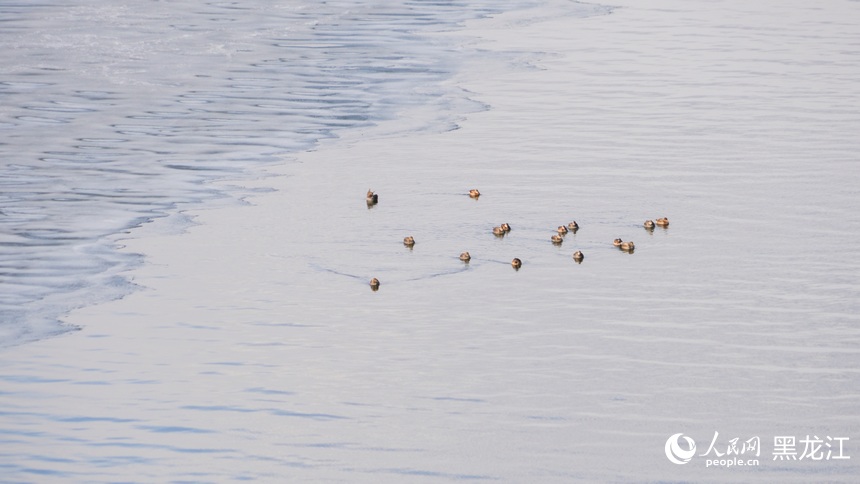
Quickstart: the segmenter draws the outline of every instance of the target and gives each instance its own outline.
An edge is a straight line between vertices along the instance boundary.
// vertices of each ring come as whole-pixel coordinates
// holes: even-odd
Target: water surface
[[[588,17],[564,1],[466,24],[481,55],[471,56],[440,84],[460,90],[489,109],[467,114],[456,129],[401,129],[440,117],[434,108],[413,107],[405,118],[351,130],[267,172],[281,176],[236,182],[245,190],[276,189],[248,198],[250,205],[193,211],[198,224],[180,236],[134,231],[124,251],[146,253],[147,260],[128,276],[145,288],[118,301],[74,312],[68,319],[83,331],[8,350],[3,369],[2,463],[13,480],[134,480],[216,482],[241,479],[364,482],[510,481],[515,482],[695,481],[700,482],[853,482],[857,469],[860,260],[847,243],[860,231],[857,191],[858,115],[858,2],[687,2],[666,0],[644,7],[633,1]],[[704,455],[678,466],[665,457],[666,438],[680,432],[695,439],[701,455],[712,440],[723,454],[733,438],[762,440],[759,466],[706,469]],[[774,461],[775,436],[848,438],[845,460]],[[575,219],[582,228],[557,247],[549,242],[556,226]],[[670,228],[645,231],[642,221],[669,216]],[[611,247],[616,236],[637,243],[632,255]],[[368,186],[380,192],[380,204],[368,210],[363,195]],[[514,228],[504,239],[490,233],[502,221]],[[465,249],[474,257],[467,266],[456,258]],[[407,234],[418,241],[412,251],[401,244]],[[367,286],[371,276],[383,281],[377,293]],[[465,195],[471,187],[484,193],[477,201]],[[586,253],[581,265],[570,257],[576,249]],[[511,269],[512,257],[523,259],[522,270]]]
[[[284,161],[284,155],[312,148],[318,140],[334,137],[339,130],[372,125],[418,104],[439,114],[409,129],[452,129],[459,113],[477,109],[462,92],[440,85],[462,60],[456,39],[427,34],[454,29],[461,21],[526,4],[522,1],[454,4],[403,1],[380,4],[357,2],[168,2],[75,2],[46,2],[31,4],[0,2],[2,65],[0,69],[0,146],[2,150],[0,208],[0,345],[16,344],[69,330],[56,320],[70,309],[121,296],[132,288],[118,273],[140,262],[134,255],[116,253],[117,238],[147,221],[195,205],[233,202],[247,193],[207,183],[218,178],[254,177],[260,166]],[[173,232],[188,224],[177,219]]]

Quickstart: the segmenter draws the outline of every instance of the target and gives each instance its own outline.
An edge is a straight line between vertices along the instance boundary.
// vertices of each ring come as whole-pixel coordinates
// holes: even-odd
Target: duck
[[[659,218],[655,220],[656,225],[663,227],[665,227],[669,226],[669,222],[668,218],[664,217],[663,218]]]
[[[368,204],[372,205],[378,203],[378,194],[374,193],[371,188],[369,189],[366,196],[366,200]]]
[[[472,198],[476,199],[481,195],[478,189],[471,189],[469,192],[469,196]]]
[[[629,242],[623,242],[620,246],[621,250],[628,251],[632,251],[636,248],[635,247],[634,243],[631,241],[627,241]]]
[[[514,258],[511,263],[512,267],[517,270],[519,270],[520,269],[522,265],[522,261],[518,258]]]
[[[584,256],[582,252],[578,250],[577,251],[573,253],[573,259],[577,262],[581,262],[584,258]]]
[[[615,247],[619,247],[621,246],[623,242],[622,239],[618,238],[616,238],[615,240],[614,238],[613,244]]]
[[[468,251],[467,251],[460,254],[459,258],[461,261],[468,262],[470,261],[471,257]]]
[[[558,234],[559,234],[563,235],[568,233],[568,228],[562,225],[560,226],[558,226],[557,230]]]
[[[561,244],[563,241],[564,240],[562,236],[557,234],[551,236],[551,241],[555,244]]]
[[[507,223],[502,223],[500,226],[501,229],[505,231],[503,232],[510,232],[511,230],[511,226]]]
[[[567,228],[571,231],[575,233],[578,229],[579,227],[576,221],[571,221],[573,222],[568,223]]]
[[[370,280],[370,286],[373,291],[377,291],[378,290],[380,285],[380,281],[376,278],[375,277]]]
[[[644,226],[645,228],[650,230],[654,228],[655,226],[655,222],[649,219],[644,222]]]
[[[493,228],[493,234],[500,237],[505,235],[507,232],[503,227],[499,226]]]
[[[405,245],[409,247],[410,247],[414,246],[415,242],[414,238],[412,236],[408,236],[403,239],[404,246]]]

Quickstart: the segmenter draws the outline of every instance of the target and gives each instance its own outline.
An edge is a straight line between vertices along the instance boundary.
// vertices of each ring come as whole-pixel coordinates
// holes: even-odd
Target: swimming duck
[[[582,252],[578,250],[577,251],[573,253],[573,259],[577,262],[581,262],[584,258],[584,256]]]
[[[568,233],[568,228],[564,226],[558,226],[557,230],[558,234],[562,234],[561,235]]]
[[[371,190],[373,189],[369,189],[367,193],[366,198],[367,203],[372,205],[378,203],[378,194],[376,194]]]
[[[571,231],[575,233],[578,229],[579,227],[576,221],[571,221],[567,226],[567,228]]]
[[[654,228],[655,226],[655,225],[654,221],[650,220],[646,220],[644,223],[644,227],[649,230]]]
[[[514,258],[511,263],[512,267],[517,270],[519,270],[522,265],[522,261],[518,258]]]
[[[627,241],[629,242],[623,242],[620,246],[621,250],[628,251],[632,251],[636,248],[635,247],[634,243],[631,241]]]
[[[561,244],[563,241],[564,240],[562,236],[555,234],[557,235],[552,235],[551,240],[554,244]]]
[[[500,226],[501,229],[505,231],[503,232],[510,232],[511,230],[511,228],[509,224],[507,223],[502,223]]]
[[[493,233],[497,236],[504,236],[507,232],[503,227],[499,226],[493,228]]]
[[[614,238],[613,244],[615,247],[619,247],[621,246],[623,242],[622,239],[618,238],[616,238],[615,240]]]
[[[478,189],[471,189],[469,192],[469,196],[476,199],[481,195]]]
[[[414,238],[412,236],[408,236],[404,238],[403,242],[406,246],[410,247],[414,246],[415,242]]]
[[[378,290],[380,285],[380,281],[376,278],[375,277],[370,280],[370,286],[373,291],[377,291]]]
[[[461,261],[468,262],[470,261],[471,257],[469,253],[470,252],[464,252],[460,254],[459,258]]]
[[[663,217],[664,218],[659,218],[655,221],[656,225],[663,227],[665,227],[669,226],[669,221],[667,218]]]

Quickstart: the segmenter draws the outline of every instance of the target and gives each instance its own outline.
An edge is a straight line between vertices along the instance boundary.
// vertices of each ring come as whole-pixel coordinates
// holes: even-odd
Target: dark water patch
[[[71,120],[67,118],[52,118],[36,116],[23,116],[17,116],[16,119],[22,122],[26,123],[49,124],[65,124],[71,122]]]
[[[185,433],[200,434],[215,433],[211,430],[179,426],[138,426],[140,429],[156,433]]]
[[[183,409],[200,411],[213,412],[253,413],[262,412],[277,416],[281,416],[305,418],[313,420],[344,420],[349,418],[347,417],[333,414],[321,413],[310,413],[290,411],[268,408],[260,408],[256,409],[233,406],[219,405],[192,405],[182,407]]]
[[[182,447],[163,444],[153,444],[133,442],[93,442],[88,445],[96,447],[139,449],[147,449],[164,450],[186,454],[204,454],[231,453],[235,452],[235,449],[217,448]],[[115,456],[113,457],[101,457],[95,460],[101,462],[114,462],[113,458],[118,458],[127,459],[123,457]],[[121,462],[115,465],[121,465],[125,463]],[[138,457],[132,457],[133,460]]]
[[[262,387],[252,387],[254,388],[249,388],[244,391],[254,393],[259,393],[267,395],[295,395],[295,392],[279,390],[270,389]]]
[[[483,399],[468,398],[456,397],[423,397],[428,398],[432,400],[441,401],[467,402],[468,403],[487,403],[487,401]]]
[[[137,419],[129,419],[121,418],[103,417],[81,416],[55,416],[51,419],[59,422],[82,423],[102,422],[113,423],[130,423],[140,421]]]
[[[56,106],[23,106],[23,109],[38,111],[54,112],[69,113],[82,113],[95,111],[92,109],[81,107],[66,107],[58,105]]]
[[[61,476],[66,473],[63,471],[48,469],[44,469],[29,467],[22,467],[18,471],[27,474],[32,474],[42,476]]]
[[[0,375],[0,380],[18,383],[37,384],[51,384],[68,382],[68,379],[50,378],[35,376],[13,375]]]
[[[285,327],[306,328],[310,328],[317,327],[320,325],[307,324],[297,323],[275,322],[255,322],[250,324],[255,326],[272,327]]]
[[[406,468],[381,468],[367,471],[373,473],[390,474],[415,477],[428,477],[453,480],[501,480],[501,478],[496,476],[475,474],[460,474],[422,469]]]

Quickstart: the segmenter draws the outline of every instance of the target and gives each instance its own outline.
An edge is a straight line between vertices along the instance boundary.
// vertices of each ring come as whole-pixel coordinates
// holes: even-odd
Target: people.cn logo
[[[695,454],[696,450],[696,445],[692,438],[683,435],[683,433],[677,433],[668,438],[665,445],[665,452],[668,459],[672,462],[680,465],[685,464],[690,461]],[[681,436],[685,440],[689,448],[689,450],[682,449],[679,443]]]

